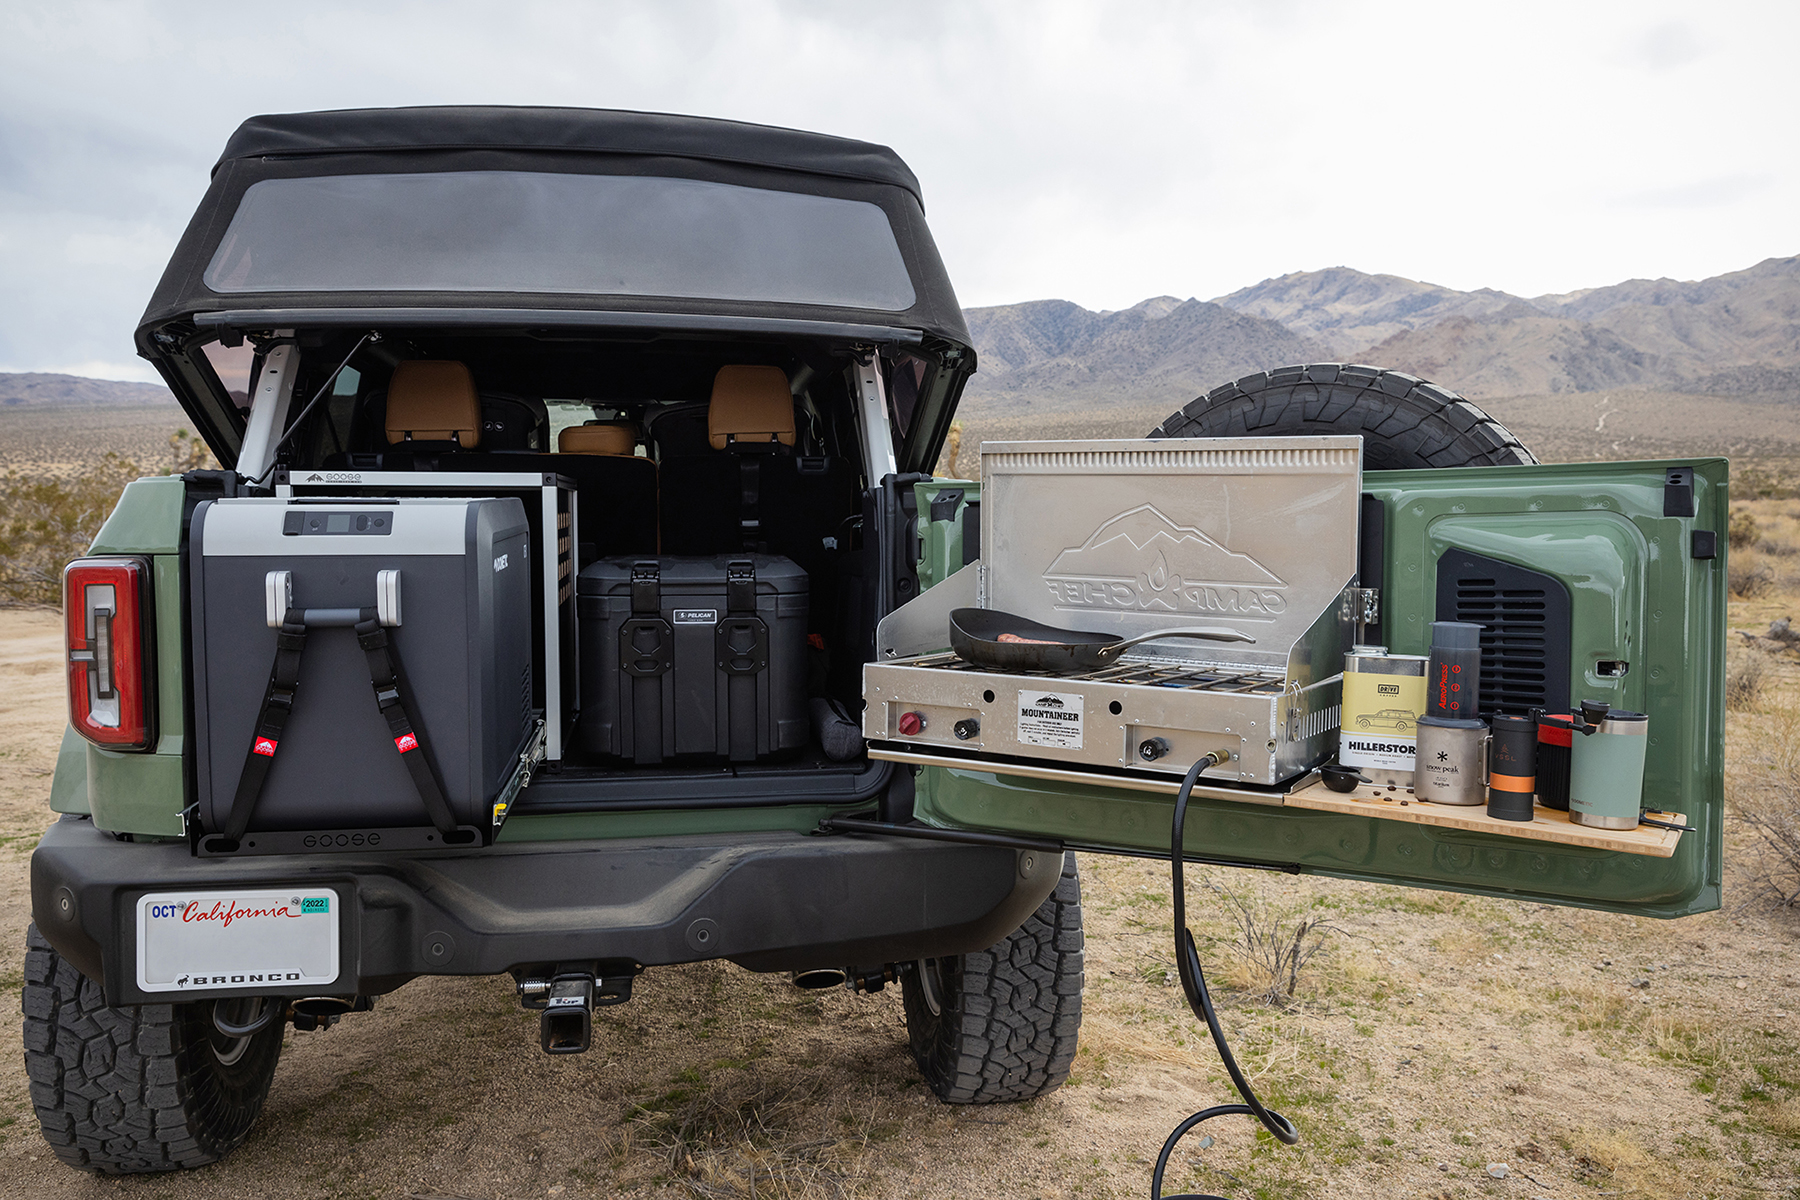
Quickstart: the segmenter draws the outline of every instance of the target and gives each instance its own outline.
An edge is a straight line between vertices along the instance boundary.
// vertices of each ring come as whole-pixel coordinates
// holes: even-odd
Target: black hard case
[[[458,823],[486,827],[491,804],[512,773],[535,721],[528,521],[518,499],[354,499],[333,503],[234,498],[201,504],[194,513],[189,546],[197,789],[204,829],[219,830],[231,806],[274,660],[276,631],[266,625],[265,578],[270,571],[290,571],[296,608],[358,608],[374,606],[376,571],[400,571],[401,623],[388,631],[417,731]],[[377,707],[366,658],[352,628],[309,630],[294,705],[250,823],[251,831],[415,827],[430,824],[424,805]],[[297,537],[282,534],[284,517],[295,510],[315,517],[335,512],[391,514],[392,532],[386,536]],[[425,505],[439,510],[430,520],[440,533],[428,544],[414,536]]]
[[[578,582],[583,708],[579,721],[583,744],[592,751],[645,765],[671,761],[754,762],[798,753],[808,741],[805,678],[809,594],[807,574],[790,560],[776,556],[743,554],[706,557],[620,557],[599,560],[581,571]]]

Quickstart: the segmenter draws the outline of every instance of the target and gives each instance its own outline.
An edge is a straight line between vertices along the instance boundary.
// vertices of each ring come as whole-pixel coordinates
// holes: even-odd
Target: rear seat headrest
[[[561,431],[558,438],[558,450],[563,453],[627,456],[633,456],[638,440],[637,427],[629,422],[601,422],[569,427]]]
[[[395,369],[388,386],[385,428],[388,443],[397,444],[409,439],[417,441],[455,441],[463,448],[473,448],[479,443],[481,424],[480,400],[471,372],[463,362],[448,360],[409,360],[401,362]]]
[[[710,445],[716,450],[724,449],[731,442],[776,442],[788,446],[795,444],[795,424],[793,400],[787,376],[778,366],[728,365],[717,371],[708,412],[708,430]]]

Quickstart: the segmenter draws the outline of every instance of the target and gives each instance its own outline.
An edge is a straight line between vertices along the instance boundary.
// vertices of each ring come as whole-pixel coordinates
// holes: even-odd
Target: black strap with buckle
[[[759,676],[769,664],[769,638],[767,625],[757,614],[755,562],[751,560],[734,560],[727,563],[725,582],[726,614],[718,623],[715,632],[716,667],[725,675],[729,710],[728,751],[730,761],[753,761],[756,757]]]
[[[635,763],[651,765],[663,762],[662,678],[673,666],[673,631],[661,615],[660,564],[653,560],[642,560],[632,564],[630,582],[632,616],[620,625],[619,652],[627,701],[632,718],[632,752]]]
[[[298,690],[301,661],[308,633],[303,610],[289,607],[277,635],[277,651],[256,724],[255,733],[221,835],[235,843],[243,838],[263,789]],[[415,728],[390,642],[374,608],[363,608],[355,629],[366,656],[378,709],[387,721],[389,732],[433,824],[447,836],[458,828],[426,749]]]
[[[371,680],[379,710],[387,721],[389,732],[433,824],[446,836],[456,831],[456,822],[437,780],[427,750],[417,735],[403,691],[398,668],[385,627],[381,625],[375,608],[365,608],[355,629],[369,666]]]
[[[277,649],[269,680],[257,717],[254,734],[222,832],[224,836],[235,842],[242,837],[261,792],[293,705],[298,686],[301,661],[307,635],[303,611],[289,606],[277,634]]]

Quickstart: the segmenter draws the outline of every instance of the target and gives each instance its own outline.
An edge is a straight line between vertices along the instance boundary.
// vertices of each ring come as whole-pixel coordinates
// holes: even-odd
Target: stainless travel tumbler
[[[1598,707],[1583,703],[1585,720],[1577,724],[1572,749],[1570,808],[1572,822],[1600,828],[1619,830],[1636,828],[1640,822],[1648,732],[1647,714],[1608,709],[1597,722]]]

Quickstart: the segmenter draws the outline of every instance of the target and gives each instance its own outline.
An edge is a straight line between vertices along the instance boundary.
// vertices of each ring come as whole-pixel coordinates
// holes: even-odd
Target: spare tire
[[[1209,391],[1163,421],[1148,437],[1218,437],[1359,434],[1364,437],[1364,466],[1367,470],[1534,464],[1539,460],[1507,430],[1470,401],[1448,390],[1406,374],[1365,365],[1313,364],[1289,366],[1245,377]]]

